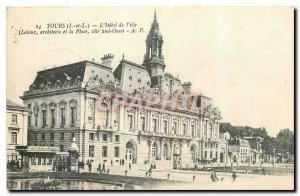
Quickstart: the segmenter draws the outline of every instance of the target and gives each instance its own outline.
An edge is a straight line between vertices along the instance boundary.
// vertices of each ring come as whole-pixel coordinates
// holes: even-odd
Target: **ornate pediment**
[[[221,118],[220,112],[218,108],[216,107],[211,106],[213,105],[208,105],[207,107],[202,110],[204,116],[208,117],[212,120],[216,119],[220,120]]]

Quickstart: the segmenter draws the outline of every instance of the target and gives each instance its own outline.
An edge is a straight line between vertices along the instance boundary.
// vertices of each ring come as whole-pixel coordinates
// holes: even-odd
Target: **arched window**
[[[166,143],[165,143],[163,147],[163,159],[166,160],[167,160],[168,152],[168,147]]]
[[[155,159],[157,158],[158,148],[157,144],[155,142],[152,147],[152,158]]]
[[[101,106],[102,106],[101,109],[101,124],[106,127],[108,126],[109,122],[109,112],[108,105],[106,103],[102,103]]]

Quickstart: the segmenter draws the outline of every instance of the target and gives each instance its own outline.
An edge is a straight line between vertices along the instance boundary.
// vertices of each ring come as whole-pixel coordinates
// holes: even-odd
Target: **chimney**
[[[114,58],[114,54],[113,56],[110,52],[109,54],[103,55],[105,56],[101,58],[102,62],[103,65],[107,67],[111,68],[112,60]]]
[[[184,82],[182,86],[184,90],[185,95],[186,94],[190,94],[191,84],[192,86],[191,82]]]

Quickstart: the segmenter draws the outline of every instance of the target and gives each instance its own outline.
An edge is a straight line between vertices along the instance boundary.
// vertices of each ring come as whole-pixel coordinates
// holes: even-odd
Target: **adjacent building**
[[[119,162],[123,159],[126,163],[141,164],[155,161],[157,165],[161,164],[172,168],[177,168],[188,165],[192,166],[199,160],[219,160],[219,124],[221,117],[218,108],[213,106],[211,98],[201,95],[190,95],[191,83],[182,81],[170,73],[165,72],[166,65],[164,61],[163,50],[163,38],[160,32],[156,13],[146,40],[146,53],[142,64],[131,62],[123,57],[115,70],[111,67],[114,57],[111,53],[103,56],[101,63],[90,61],[83,61],[45,70],[39,71],[34,81],[21,98],[30,112],[28,119],[29,145],[34,146],[46,146],[55,147],[60,150],[60,157],[68,157],[67,151],[74,137],[79,148],[81,161],[93,160],[95,164],[106,162]],[[186,107],[179,107],[186,103]],[[117,100],[118,104],[113,104]],[[190,109],[196,105],[195,109]]]
[[[28,121],[29,111],[27,108],[20,105],[8,99],[6,101],[6,127],[7,125],[6,138],[7,138],[6,147],[7,161],[15,160],[19,160],[21,159],[20,155],[15,149],[16,146],[21,145],[27,145],[27,136],[28,132],[27,127]]]

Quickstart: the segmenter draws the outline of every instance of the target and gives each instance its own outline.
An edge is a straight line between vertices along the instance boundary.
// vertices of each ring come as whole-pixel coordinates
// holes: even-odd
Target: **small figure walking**
[[[195,182],[196,177],[197,176],[193,175],[193,182]]]
[[[129,170],[131,170],[131,163],[129,163]]]
[[[125,176],[127,176],[127,172],[129,171],[125,170]]]
[[[102,169],[105,173],[105,163],[103,163]]]
[[[92,163],[90,161],[88,166],[89,170],[90,174],[91,173],[92,167]]]
[[[113,167],[113,160],[111,160],[111,167]]]
[[[169,181],[170,177],[170,173],[167,174],[167,178]]]
[[[236,173],[234,171],[232,175],[233,181],[231,182],[234,182],[237,177],[238,177]]]
[[[98,171],[101,173],[101,163],[99,163],[97,170]]]

